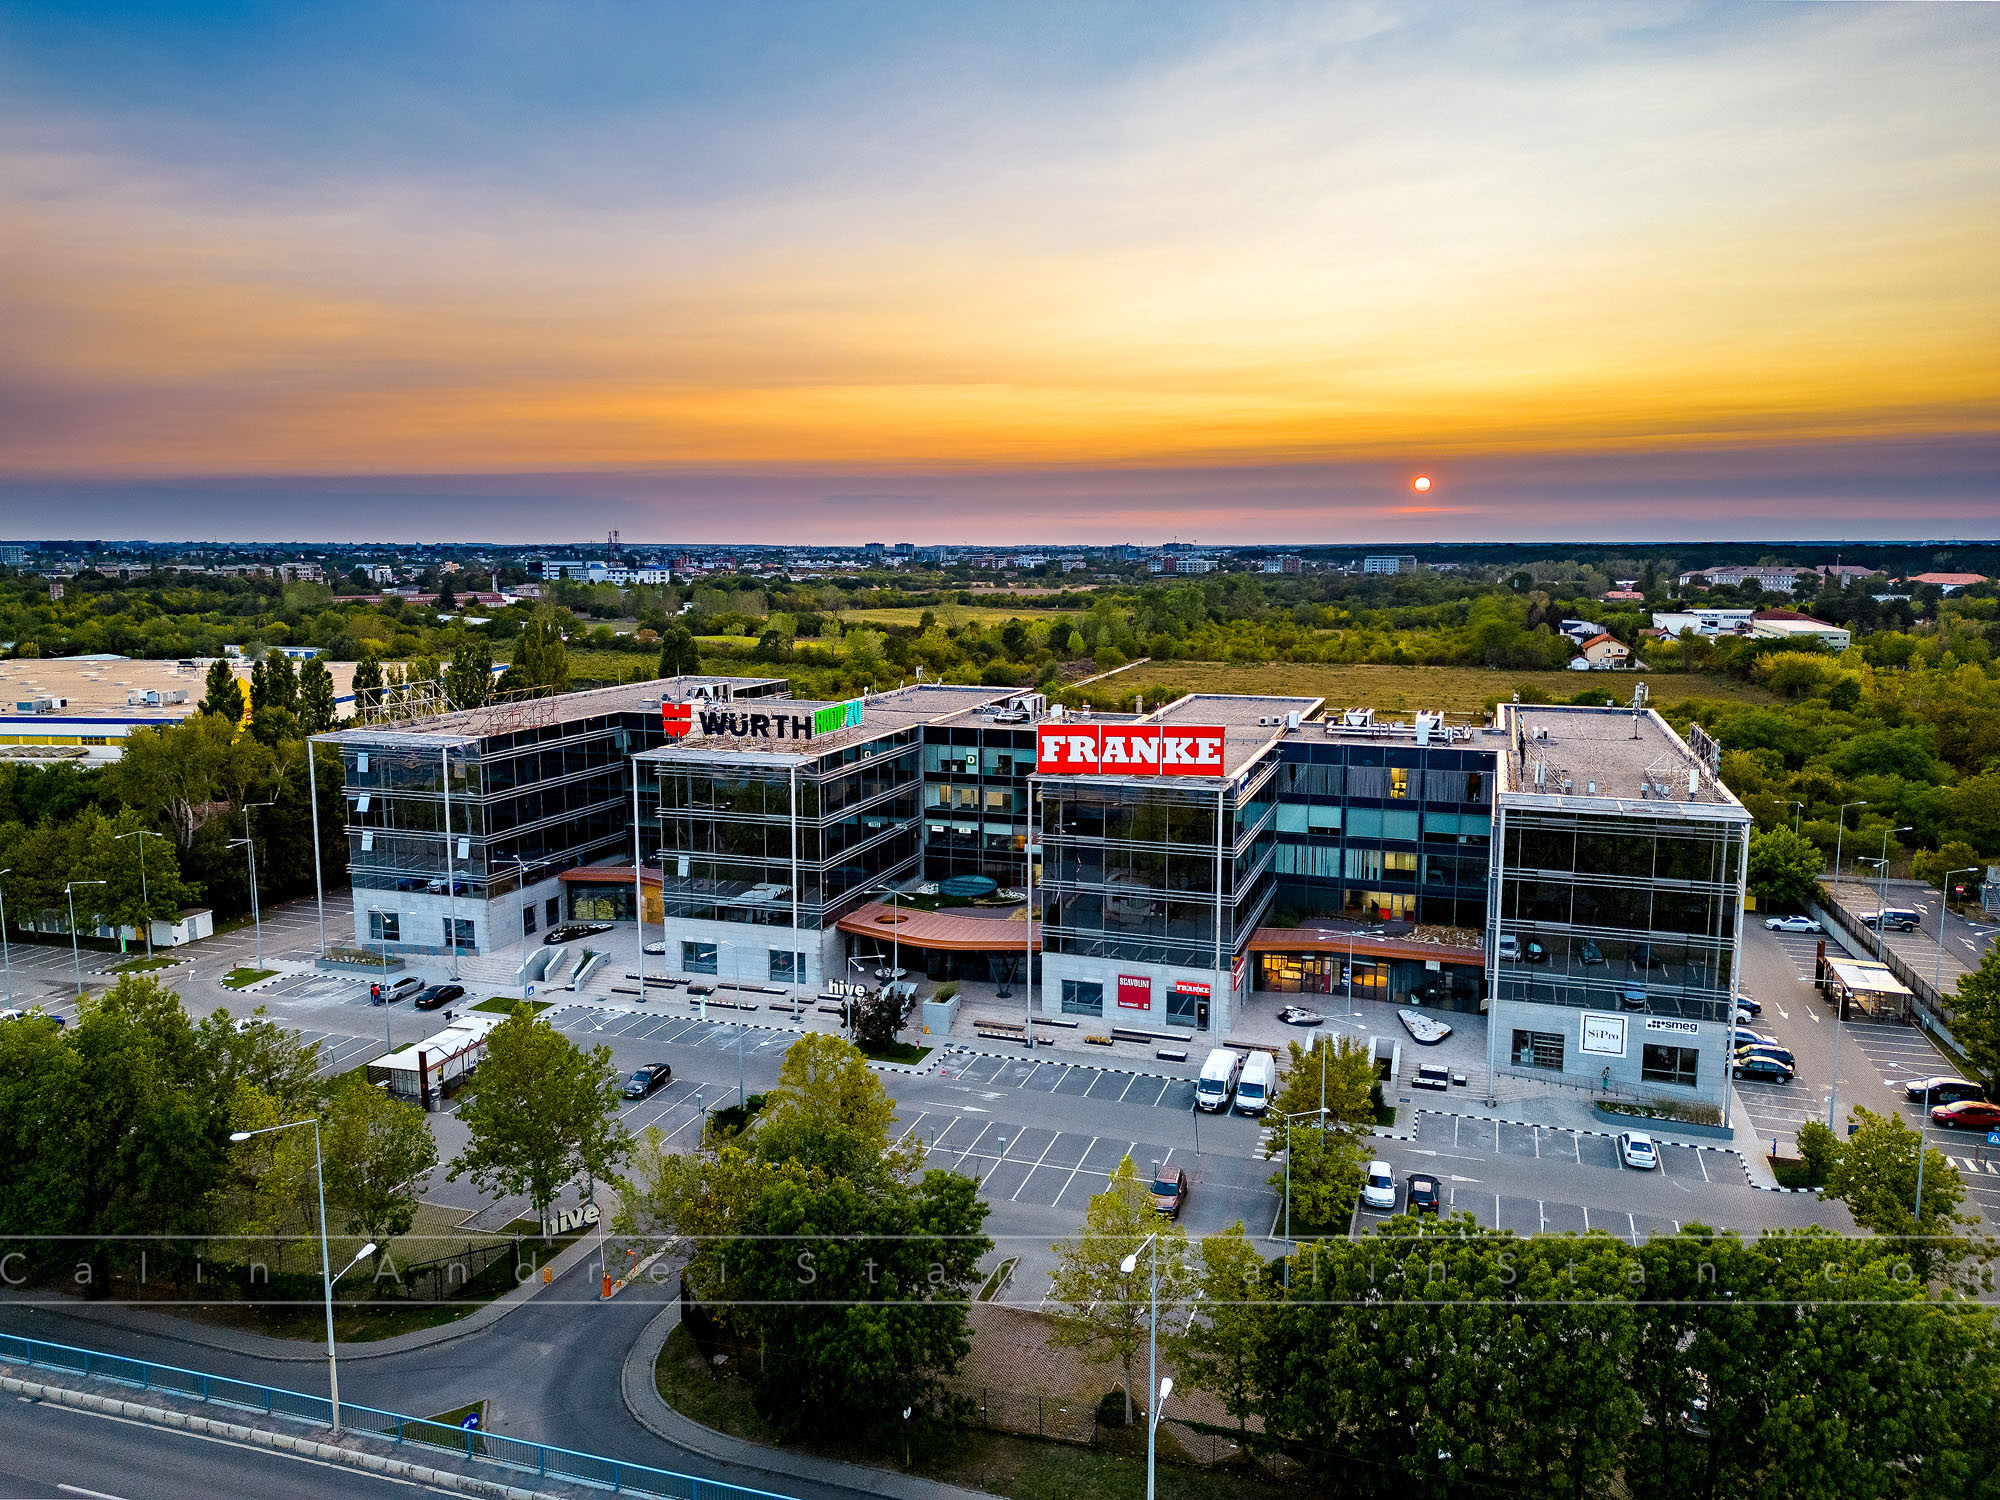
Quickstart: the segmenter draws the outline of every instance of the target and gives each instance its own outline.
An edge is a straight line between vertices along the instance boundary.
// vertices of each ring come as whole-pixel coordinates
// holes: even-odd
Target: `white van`
[[[1242,1062],[1241,1053],[1226,1047],[1219,1047],[1211,1050],[1203,1064],[1197,1085],[1195,1099],[1197,1107],[1209,1112],[1220,1112],[1228,1107],[1234,1094]]]
[[[1248,1054],[1242,1065],[1235,1092],[1234,1109],[1245,1115],[1262,1115],[1268,1107],[1275,1088],[1275,1061],[1268,1053],[1257,1051]]]

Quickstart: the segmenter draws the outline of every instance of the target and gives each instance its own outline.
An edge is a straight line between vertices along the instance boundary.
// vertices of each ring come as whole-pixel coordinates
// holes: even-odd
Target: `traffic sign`
[[[477,1430],[480,1425],[480,1413],[474,1412],[467,1415],[460,1424],[464,1430]]]
[[[2000,1146],[2000,1129],[1996,1129],[1988,1132],[1986,1139],[1986,1144],[1990,1146]]]

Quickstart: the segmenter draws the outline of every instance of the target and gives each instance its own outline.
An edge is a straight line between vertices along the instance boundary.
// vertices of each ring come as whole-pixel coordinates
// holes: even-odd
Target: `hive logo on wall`
[[[662,703],[662,725],[664,733],[674,739],[683,738],[698,729],[702,736],[802,740],[848,728],[859,727],[863,721],[863,701],[858,699],[814,709],[810,714],[697,710],[691,703]]]
[[[1038,727],[1037,770],[1040,774],[1098,774],[1128,776],[1175,775],[1220,776],[1224,773],[1225,729],[1220,726],[1074,724],[1046,724]]]

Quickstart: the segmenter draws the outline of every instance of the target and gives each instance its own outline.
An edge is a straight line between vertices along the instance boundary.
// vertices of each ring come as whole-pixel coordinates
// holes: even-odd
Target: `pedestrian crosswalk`
[[[2000,1176],[2000,1160],[1994,1160],[1955,1156],[1947,1156],[1947,1161],[1963,1174]]]

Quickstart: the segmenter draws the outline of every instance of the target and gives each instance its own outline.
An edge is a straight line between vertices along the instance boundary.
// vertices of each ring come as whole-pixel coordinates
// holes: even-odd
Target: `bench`
[[[1171,1048],[1163,1047],[1155,1050],[1154,1055],[1157,1060],[1161,1060],[1184,1063],[1188,1058],[1188,1050],[1184,1048]]]
[[[1142,1043],[1170,1042],[1174,1039],[1167,1035],[1151,1031],[1124,1027],[1113,1027],[1111,1033],[1114,1040]]]
[[[974,1024],[976,1033],[980,1038],[988,1039],[1022,1041],[1026,1039],[1026,1027],[1017,1023],[979,1021]]]
[[[1035,1025],[1059,1027],[1070,1029],[1077,1029],[1080,1024],[1077,1020],[1049,1017],[1035,1016],[1033,1020]]]

